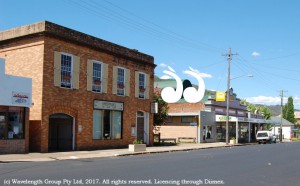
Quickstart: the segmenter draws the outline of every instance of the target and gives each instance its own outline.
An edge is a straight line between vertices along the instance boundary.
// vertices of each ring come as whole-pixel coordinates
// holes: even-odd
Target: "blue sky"
[[[254,103],[269,104],[280,104],[279,91],[285,89],[284,97],[293,96],[295,107],[300,109],[300,60],[300,10],[300,1],[294,0],[285,1],[281,0],[247,0],[243,1],[235,0],[112,0],[53,0],[49,1],[31,0],[2,0],[0,10],[0,31],[36,22],[46,20],[131,48],[137,49],[144,53],[154,56],[157,67],[155,71],[156,75],[160,77],[164,75],[162,71],[167,70],[166,65],[171,66],[182,79],[189,79],[196,84],[195,78],[186,76],[183,72],[191,68],[203,75],[207,89],[225,91],[227,80],[227,61],[224,55],[231,47],[233,53],[238,53],[233,59],[231,65],[231,78],[243,76],[232,80],[231,84],[238,97]],[[251,78],[244,77],[250,74],[255,77]]]

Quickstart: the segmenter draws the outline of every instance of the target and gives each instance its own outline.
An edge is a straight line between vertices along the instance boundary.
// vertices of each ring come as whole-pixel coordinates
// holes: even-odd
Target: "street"
[[[300,142],[244,146],[238,147],[209,149],[190,151],[143,155],[118,157],[93,159],[41,162],[13,163],[0,163],[0,185],[241,185],[245,186],[262,185],[276,185],[280,186],[285,185],[293,186],[300,185]]]

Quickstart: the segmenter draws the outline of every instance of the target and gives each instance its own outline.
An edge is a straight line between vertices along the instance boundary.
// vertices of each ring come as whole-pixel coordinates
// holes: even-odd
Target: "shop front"
[[[233,138],[236,140],[236,143],[248,143],[252,142],[256,140],[256,135],[255,135],[259,129],[259,126],[262,124],[269,123],[269,120],[253,118],[229,116],[228,121],[228,138],[229,140]],[[216,141],[226,141],[226,116],[222,115],[216,115]]]
[[[5,75],[5,63],[4,59],[0,59],[0,82],[1,86],[0,89],[1,94],[0,101],[0,154],[9,153],[27,153],[29,149],[29,108],[32,103],[31,99],[32,93],[31,86],[32,88],[32,80],[29,78]]]

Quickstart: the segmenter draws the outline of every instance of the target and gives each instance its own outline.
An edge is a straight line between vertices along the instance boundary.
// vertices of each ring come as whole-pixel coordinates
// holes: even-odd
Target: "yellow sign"
[[[226,98],[226,93],[224,92],[216,92],[216,101],[219,102],[224,102]]]

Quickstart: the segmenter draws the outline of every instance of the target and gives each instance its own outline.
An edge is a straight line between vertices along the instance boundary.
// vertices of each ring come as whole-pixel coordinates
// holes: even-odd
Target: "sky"
[[[300,0],[243,0],[115,0],[1,0],[0,13],[0,31],[45,20],[109,41],[154,56],[156,66],[155,75],[165,77],[164,70],[169,70],[168,66],[175,70],[177,75],[183,80],[188,79],[193,83],[197,84],[196,78],[186,75],[186,69],[199,73],[203,78],[207,90],[227,91],[227,69],[228,63],[226,55],[230,47],[233,54],[231,63],[230,84],[237,96],[250,102],[268,105],[280,104],[280,91],[283,91],[285,104],[288,96],[293,96],[295,108],[300,109],[300,30]]]

